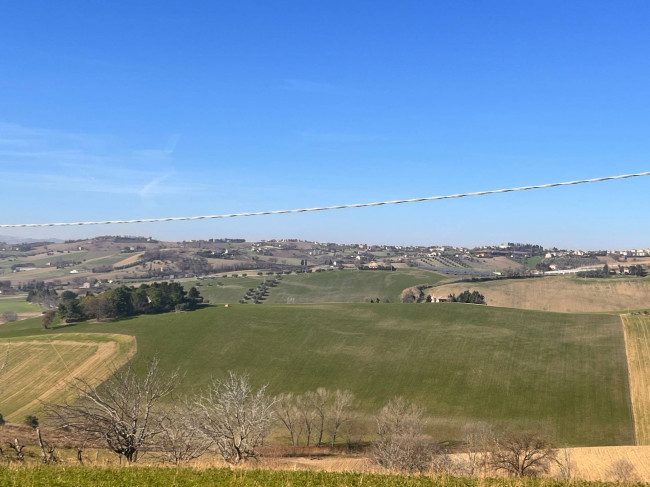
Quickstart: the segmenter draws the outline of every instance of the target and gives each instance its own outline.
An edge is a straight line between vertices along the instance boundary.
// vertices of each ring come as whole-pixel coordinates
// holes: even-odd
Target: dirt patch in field
[[[138,253],[130,256],[114,264],[114,267],[118,267],[128,265],[138,261],[138,259],[144,254],[142,253]]]

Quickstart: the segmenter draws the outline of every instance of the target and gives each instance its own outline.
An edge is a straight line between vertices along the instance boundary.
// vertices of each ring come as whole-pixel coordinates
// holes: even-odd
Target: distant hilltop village
[[[529,277],[543,274],[590,273],[589,277],[618,274],[625,275],[643,275],[650,262],[650,249],[614,250],[573,250],[543,247],[535,244],[511,243],[470,248],[443,245],[423,246],[377,245],[356,243],[348,244],[287,239],[248,242],[242,238],[216,238],[175,242],[160,241],[150,237],[128,236],[101,236],[93,238],[61,242],[33,241],[18,243],[0,243],[0,279],[9,279],[17,283],[37,280],[66,283],[79,288],[102,288],[120,283],[139,282],[150,279],[200,278],[210,276],[247,275],[281,273],[306,273],[348,269],[390,271],[401,268],[421,268],[449,275],[465,276],[471,278]]]

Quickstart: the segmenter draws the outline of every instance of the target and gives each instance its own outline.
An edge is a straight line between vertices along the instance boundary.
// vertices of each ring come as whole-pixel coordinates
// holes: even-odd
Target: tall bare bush
[[[274,402],[265,392],[266,385],[254,391],[247,376],[237,374],[231,371],[226,379],[216,379],[209,389],[196,403],[197,407],[200,412],[200,422],[202,431],[218,448],[221,455],[225,461],[235,464],[257,456],[256,448],[262,443],[272,423]]]

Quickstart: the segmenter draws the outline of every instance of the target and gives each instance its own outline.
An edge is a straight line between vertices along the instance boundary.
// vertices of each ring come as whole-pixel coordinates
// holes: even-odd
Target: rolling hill
[[[391,398],[400,394],[425,407],[431,419],[426,427],[437,439],[461,439],[463,426],[480,421],[490,422],[498,429],[532,429],[554,439],[560,444],[581,445],[633,444],[634,436],[623,333],[619,316],[601,314],[560,314],[448,303],[415,305],[387,304],[242,305],[209,307],[193,312],[139,317],[110,323],[84,323],[48,331],[41,330],[37,319],[0,326],[0,337],[17,342],[24,336],[46,337],[51,334],[106,333],[129,335],[136,337],[139,357],[145,359],[157,353],[166,369],[180,368],[186,373],[181,391],[195,391],[230,370],[248,373],[255,384],[268,383],[270,393],[290,392],[300,393],[320,387],[349,389],[358,397],[358,407],[369,417]]]

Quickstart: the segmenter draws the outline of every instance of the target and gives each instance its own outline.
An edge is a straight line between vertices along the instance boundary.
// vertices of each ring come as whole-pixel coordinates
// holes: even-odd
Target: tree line
[[[84,296],[78,296],[70,291],[65,291],[61,294],[57,314],[66,321],[70,322],[91,319],[102,320],[112,318],[120,318],[142,314],[155,314],[173,311],[182,311],[195,309],[204,300],[195,286],[186,292],[181,283],[156,282],[150,285],[145,283],[138,287],[130,287],[123,285],[111,290],[106,291],[98,295],[88,294]]]

